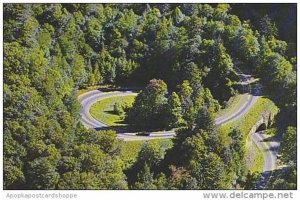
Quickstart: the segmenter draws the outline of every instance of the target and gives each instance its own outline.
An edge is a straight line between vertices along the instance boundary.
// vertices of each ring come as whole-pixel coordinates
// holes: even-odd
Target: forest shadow
[[[116,111],[111,110],[107,110],[102,112],[104,112],[104,113],[113,115],[120,116],[114,112]]]
[[[123,126],[115,126],[101,127],[93,128],[97,131],[101,131],[114,130],[118,132],[119,133],[124,133],[128,132],[127,130],[127,126],[125,125]]]
[[[287,190],[284,186],[284,184],[278,184],[275,189],[273,185],[272,187],[270,184],[275,183],[276,179],[281,178],[287,178],[285,179],[292,178],[289,176],[291,176],[293,168],[288,166],[281,166],[280,168],[272,170],[273,171],[267,171],[260,173],[260,177],[258,181],[257,182],[255,189],[258,190],[275,190],[273,189],[280,190]]]
[[[269,180],[270,179],[273,172],[274,171],[266,171],[261,173],[260,174],[260,178],[259,178],[255,187],[256,190],[266,190],[266,188],[265,188]]]
[[[105,92],[120,91],[126,93],[124,92],[130,91],[134,92],[138,92],[143,88],[137,87],[114,87],[100,88],[101,87],[97,88],[98,91]]]
[[[280,141],[278,137],[279,136],[273,135],[275,136],[271,136],[262,140],[262,142],[272,142],[272,141],[276,142]]]
[[[170,131],[172,129],[168,130],[164,130],[156,128],[140,128],[133,125],[122,125],[118,126],[114,126],[102,127],[93,128],[97,131],[101,131],[114,130],[119,133],[136,133],[138,135],[146,135],[150,134],[150,132]],[[124,122],[117,122],[121,124]]]
[[[263,89],[261,85],[256,83],[251,83],[249,86],[249,94],[253,95],[254,96],[261,96],[263,93],[262,89]]]

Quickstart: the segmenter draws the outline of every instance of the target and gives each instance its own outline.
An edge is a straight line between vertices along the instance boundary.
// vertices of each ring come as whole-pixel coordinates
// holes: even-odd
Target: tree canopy
[[[294,43],[277,39],[282,33],[282,28],[276,26],[280,20],[265,12],[257,21],[246,21],[231,10],[237,5],[221,4],[39,4],[4,3],[3,8],[3,78],[4,82],[3,87],[4,189],[215,189],[226,189],[231,188],[246,175],[243,171],[244,165],[243,136],[236,130],[223,136],[227,142],[223,141],[214,124],[215,113],[239,90],[233,83],[239,81],[235,72],[237,67],[257,75],[280,109],[285,121],[282,128],[285,132],[281,150],[282,154],[289,154],[283,162],[295,161],[296,113],[296,78],[297,62]],[[132,167],[140,172],[135,174],[124,172],[124,164],[121,158],[121,142],[116,137],[116,132],[112,130],[103,131],[87,130],[80,122],[80,106],[76,94],[76,90],[100,84],[111,84],[121,86],[133,86],[141,88],[127,119],[130,123],[143,130],[156,129],[164,130],[176,128],[178,133],[174,141],[174,146],[166,152],[158,145],[146,145],[142,147],[137,160]],[[115,112],[123,112],[116,104]],[[249,174],[249,186],[253,182]],[[282,182],[278,181],[274,186],[278,187]],[[288,168],[294,174],[295,168]],[[286,185],[295,187],[292,183]]]

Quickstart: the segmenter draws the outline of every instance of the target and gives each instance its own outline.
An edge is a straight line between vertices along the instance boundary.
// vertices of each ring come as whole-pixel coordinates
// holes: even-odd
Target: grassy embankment
[[[173,144],[172,140],[170,139],[153,139],[155,140],[139,141],[127,141],[123,142],[122,147],[121,154],[121,158],[124,163],[125,167],[125,169],[129,168],[136,160],[139,152],[141,148],[144,143],[156,143],[162,148],[165,150],[171,148]]]
[[[108,125],[113,126],[118,126],[125,125],[123,122],[124,115],[120,116],[113,113],[113,105],[117,102],[123,104],[132,105],[134,101],[134,96],[128,96],[124,97],[112,97],[102,100],[98,102],[92,106],[90,111],[92,116],[98,120]],[[277,108],[272,101],[266,98],[259,98],[255,105],[246,115],[235,121],[220,127],[219,128],[223,134],[228,134],[232,129],[237,128],[244,134],[247,134],[255,123],[258,121],[262,113]],[[262,154],[258,148],[250,139],[247,135],[246,136],[245,147],[247,164],[250,171],[262,171],[264,163],[264,159]],[[130,166],[134,162],[143,143],[147,141],[130,141],[124,142],[122,150],[122,158],[126,166]],[[225,114],[230,115],[235,109],[235,108],[240,106],[244,98],[247,98],[247,95],[241,94],[230,99],[228,106],[223,109],[217,113],[217,117]],[[161,140],[155,140],[162,143],[166,143],[172,144],[171,139],[167,139]],[[87,89],[79,91],[81,94],[90,90],[97,89],[92,87]],[[224,135],[223,138],[229,138]],[[155,142],[153,140],[146,142]]]
[[[118,96],[106,98],[102,100],[97,102],[91,106],[90,111],[91,116],[99,121],[100,121],[109,126],[122,126],[126,125],[123,120],[124,120],[125,114],[118,115],[113,112],[114,108],[113,108],[115,103],[117,103],[121,105],[125,105],[131,107],[134,101],[135,97],[136,96],[131,95],[129,96]]]
[[[119,126],[126,125],[123,121],[125,114],[121,115],[117,115],[113,113],[113,105],[116,103],[125,104],[131,107],[134,101],[135,96],[117,96],[115,97],[110,97],[97,102],[91,107],[90,112],[93,117],[98,120],[110,126]],[[121,159],[123,160],[125,169],[129,168],[136,160],[137,157],[142,145],[145,143],[153,143],[155,142],[163,148],[166,149],[170,148],[172,145],[171,139],[154,139],[156,140],[140,141],[125,141],[122,143],[121,154]]]
[[[264,97],[260,97],[255,104],[250,110],[249,112],[237,120],[236,120],[225,125],[219,127],[220,133],[222,134],[228,134],[231,130],[236,129],[240,130],[245,136],[245,145],[247,165],[249,170],[252,171],[256,171],[261,172],[263,168],[264,162],[263,154],[262,153],[258,148],[250,139],[248,136],[248,134],[253,126],[259,120],[263,113],[276,111],[278,109],[274,103],[269,99]],[[225,135],[221,137],[226,139]]]
[[[226,106],[222,109],[216,113],[216,118],[222,116],[226,115],[227,116],[231,115],[236,109],[236,108],[241,106],[244,101],[242,100],[246,98],[247,98],[247,94],[238,94],[230,98]]]
[[[87,86],[78,90],[77,91],[77,96],[78,96],[85,93],[90,91],[100,89],[98,90],[105,89],[116,89],[120,88],[118,86],[106,84],[107,85],[99,85],[91,86]]]
[[[247,168],[252,172],[256,172],[254,171],[261,172],[262,172],[264,165],[264,157],[262,153],[255,143],[251,140],[249,136],[247,136],[246,142],[245,144],[246,160]]]
[[[125,125],[123,121],[125,114],[119,115],[113,113],[113,105],[116,103],[125,104],[128,106],[132,106],[133,102],[134,102],[135,96],[119,96],[114,97],[110,97],[97,102],[91,107],[90,112],[93,117],[98,120],[110,126],[120,126]],[[153,143],[155,142],[163,148],[166,149],[170,148],[173,144],[171,139],[154,139],[156,140],[140,141],[125,141],[122,143],[121,154],[121,159],[123,160],[125,169],[129,168],[135,161],[141,148],[144,143]],[[76,94],[79,95],[98,88],[99,90],[100,86],[91,86],[93,87],[88,87],[84,89],[79,90]],[[100,88],[107,88],[107,86],[103,86]]]
[[[267,98],[260,97],[257,101],[253,107],[246,115],[235,121],[218,128],[220,129],[224,139],[229,139],[227,135],[232,129],[236,128],[240,130],[246,136],[245,145],[246,157],[247,165],[248,169],[252,172],[256,171],[260,172],[263,170],[264,162],[264,158],[262,153],[256,145],[250,139],[247,135],[252,127],[260,118],[260,117],[264,112],[276,110],[277,108],[273,102]],[[169,139],[159,139],[161,140],[141,141],[136,141],[124,142],[122,150],[121,157],[124,162],[126,167],[127,167],[133,164],[143,143],[148,142],[158,142],[170,148],[172,145],[172,141]],[[245,97],[241,96],[243,95],[238,95],[230,104],[227,108],[227,112],[231,112],[231,111],[235,106],[239,106],[240,100]]]

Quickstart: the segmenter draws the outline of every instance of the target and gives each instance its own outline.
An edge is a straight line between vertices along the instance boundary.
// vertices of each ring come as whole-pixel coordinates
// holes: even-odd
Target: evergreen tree
[[[144,127],[153,128],[162,127],[164,122],[164,121],[161,115],[164,107],[167,102],[166,96],[167,92],[167,85],[162,80],[152,79],[149,83],[145,89],[138,94],[135,100],[132,110],[130,110],[128,116],[128,120],[132,122],[139,127],[146,128]]]
[[[167,105],[166,117],[167,123],[165,124],[171,128],[178,127],[184,123],[182,113],[181,104],[179,96],[174,92],[173,92],[171,96],[169,97]]]

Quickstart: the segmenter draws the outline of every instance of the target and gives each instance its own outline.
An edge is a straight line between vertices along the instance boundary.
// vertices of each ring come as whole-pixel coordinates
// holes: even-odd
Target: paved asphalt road
[[[98,101],[109,97],[118,96],[136,95],[138,94],[131,91],[123,91],[103,92],[98,90],[94,90],[80,95],[78,98],[82,106],[81,117],[82,122],[87,128],[102,129],[108,128],[107,125],[98,121],[91,116],[89,112],[91,106]],[[265,186],[272,172],[276,167],[276,159],[277,151],[280,145],[279,141],[268,141],[268,135],[258,132],[251,136],[252,139],[260,149],[263,153],[265,162],[262,176],[260,180],[257,185],[257,189],[263,189]],[[256,102],[259,97],[260,91],[261,90],[258,86],[252,89],[251,94],[247,93],[247,98],[242,98],[241,106],[236,108],[229,114],[225,114],[219,117],[215,121],[215,125],[221,126],[225,124],[235,120],[246,114],[253,106]],[[129,133],[121,129],[119,129],[117,138],[128,141],[133,140],[148,140],[160,138],[172,138],[175,136],[175,132],[171,130],[171,131],[152,132],[147,136],[137,136],[136,133]],[[239,73],[241,80],[241,85],[247,85],[251,78],[251,76]]]
[[[98,101],[110,97],[119,96],[123,96],[136,95],[138,94],[131,91],[122,91],[106,92],[102,92],[98,90],[94,90],[80,95],[78,98],[82,106],[82,109],[80,114],[82,123],[88,128],[99,129],[104,129],[109,126],[103,123],[98,121],[91,116],[89,111],[91,106]],[[129,140],[147,140],[161,138],[172,138],[176,135],[174,131],[169,131],[153,132],[148,136],[147,137],[143,136],[137,136],[136,133],[131,133],[120,131],[118,133],[118,138],[128,141]]]
[[[81,120],[84,125],[88,128],[101,129],[108,127],[107,125],[103,123],[98,121],[91,116],[89,112],[91,106],[98,101],[109,97],[118,96],[123,96],[134,95],[138,94],[131,91],[125,91],[103,92],[98,90],[94,90],[80,95],[78,98],[82,106],[81,116]],[[241,107],[236,108],[236,110],[230,115],[226,115],[218,117],[215,121],[216,125],[223,125],[229,122],[233,121],[242,116],[249,111],[249,110],[255,103],[258,97],[248,94],[246,99],[245,97],[244,102]],[[129,133],[121,131],[118,132],[118,138],[126,140],[145,140],[161,138],[171,138],[175,136],[175,132],[171,130],[172,131],[150,132],[148,137],[142,136],[136,136],[136,133]]]
[[[81,120],[84,125],[89,128],[102,129],[108,127],[107,125],[103,123],[98,121],[91,116],[89,112],[91,106],[98,101],[110,97],[117,96],[138,95],[132,91],[123,91],[103,92],[98,90],[94,90],[83,94],[78,97],[79,100],[82,106],[81,116]],[[251,89],[249,83],[254,78],[250,75],[243,74],[239,68],[235,69],[238,71],[237,76],[239,76],[240,84],[250,89],[251,94],[247,93],[245,97],[241,99],[240,106],[234,108],[230,114],[226,113],[219,117],[215,120],[215,124],[220,126],[237,119],[242,116],[250,110],[255,103],[259,97],[260,89],[257,87]],[[118,138],[126,140],[143,140],[159,138],[171,138],[175,136],[175,131],[150,132],[148,137],[142,136],[136,136],[136,133],[125,133],[127,132],[119,128],[118,134]]]
[[[276,164],[277,154],[280,144],[279,140],[276,138],[272,138],[272,136],[265,134],[262,130],[251,135],[251,138],[262,152],[263,152],[264,158],[264,167],[262,175],[256,187],[258,189],[263,189],[266,185],[268,180],[272,174],[272,171],[276,169]]]

